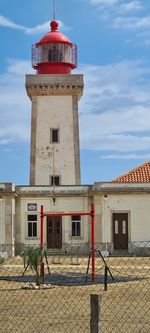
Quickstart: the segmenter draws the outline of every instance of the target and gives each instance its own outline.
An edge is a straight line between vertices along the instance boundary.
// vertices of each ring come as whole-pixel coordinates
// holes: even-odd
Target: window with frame
[[[27,224],[28,222],[27,231],[27,236],[30,237],[37,237],[37,215],[27,215]]]
[[[60,176],[51,176],[50,181],[51,186],[55,186],[53,185],[58,186],[60,185]]]
[[[72,216],[72,237],[80,237],[81,235],[81,216]]]
[[[53,143],[59,143],[59,129],[57,128],[51,128],[50,131],[50,142]]]

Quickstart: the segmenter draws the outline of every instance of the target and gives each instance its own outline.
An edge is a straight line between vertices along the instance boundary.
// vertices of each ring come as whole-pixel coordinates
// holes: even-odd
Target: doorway
[[[113,236],[114,250],[128,250],[128,213],[113,213]]]
[[[62,218],[61,216],[55,217],[57,216],[51,216],[47,217],[47,248],[54,249],[58,249],[62,248]]]

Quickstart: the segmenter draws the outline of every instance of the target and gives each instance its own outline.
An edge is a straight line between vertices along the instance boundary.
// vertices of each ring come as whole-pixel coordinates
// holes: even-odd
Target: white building
[[[117,251],[132,251],[132,247],[136,247],[138,253],[142,246],[146,251],[150,250],[150,224],[149,220],[150,212],[150,161],[132,171],[108,183],[97,183],[88,186],[80,185],[80,161],[78,115],[78,101],[83,91],[83,75],[71,75],[71,70],[77,66],[76,46],[65,36],[58,31],[58,25],[56,21],[51,21],[51,31],[33,46],[33,66],[38,72],[34,75],[26,75],[26,89],[32,105],[31,138],[30,171],[30,186],[15,186],[11,184],[0,184],[0,251],[4,253],[13,254],[15,248],[25,245],[40,244],[40,213],[41,205],[45,206],[44,211],[51,214],[69,212],[83,213],[90,212],[92,201],[95,206],[95,247],[110,253]],[[44,245],[47,250],[58,250],[64,252],[69,252],[77,249],[81,252],[87,252],[91,245],[91,216],[75,216],[50,216],[44,219]]]

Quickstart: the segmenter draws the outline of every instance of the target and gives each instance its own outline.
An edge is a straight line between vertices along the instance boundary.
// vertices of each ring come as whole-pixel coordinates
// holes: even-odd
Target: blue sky
[[[150,50],[150,0],[56,0],[56,17],[60,22],[60,30],[78,45],[79,63],[78,72],[83,73],[85,84],[84,95],[79,104],[81,161],[82,183],[92,183],[96,181],[108,181],[139,165],[150,159],[150,62],[149,58]],[[0,182],[12,182],[16,184],[28,184],[29,180],[30,119],[30,103],[24,87],[26,73],[32,73],[31,62],[31,45],[40,39],[49,29],[49,22],[52,17],[52,0],[25,1],[15,0],[0,0],[0,27],[1,41],[0,66]]]

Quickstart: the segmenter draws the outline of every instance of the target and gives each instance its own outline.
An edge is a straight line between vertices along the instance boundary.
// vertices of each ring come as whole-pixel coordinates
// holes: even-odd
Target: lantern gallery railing
[[[32,47],[32,67],[36,69],[38,65],[38,64],[45,63],[66,63],[71,64],[73,68],[77,68],[77,46],[74,44],[70,45],[57,43],[49,43],[40,45],[34,44]]]

